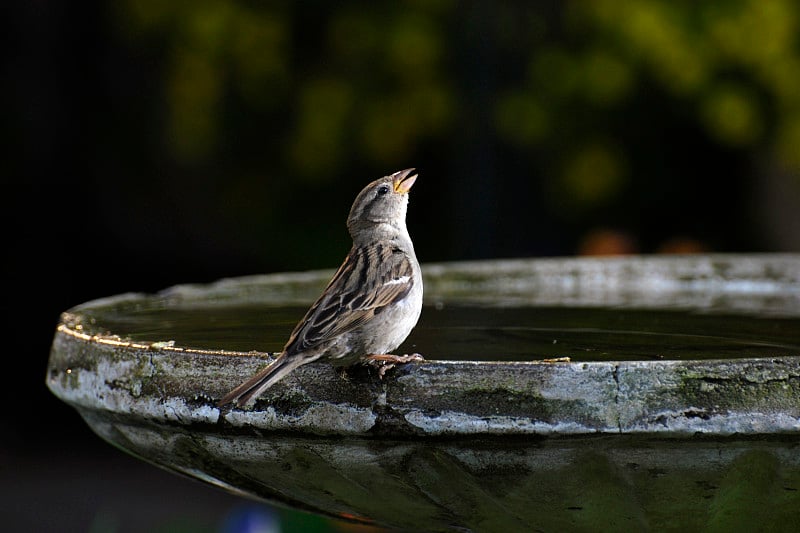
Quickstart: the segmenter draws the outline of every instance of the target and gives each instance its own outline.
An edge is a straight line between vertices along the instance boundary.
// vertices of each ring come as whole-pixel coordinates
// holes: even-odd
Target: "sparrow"
[[[419,354],[395,355],[390,353],[404,341],[417,323],[422,309],[423,289],[421,270],[406,225],[406,217],[409,193],[418,176],[411,167],[373,181],[363,188],[354,201],[346,225],[354,243],[344,261],[320,296],[295,327],[282,351],[274,362],[228,393],[218,403],[219,408],[228,404],[245,406],[299,366],[319,360],[325,360],[336,366],[350,366],[360,362],[378,366],[381,378],[387,369],[401,363],[424,360]]]

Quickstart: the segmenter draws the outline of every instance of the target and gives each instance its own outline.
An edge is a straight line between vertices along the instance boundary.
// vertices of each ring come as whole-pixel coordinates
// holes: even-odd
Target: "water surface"
[[[418,325],[397,353],[419,352],[431,360],[520,361],[569,356],[574,361],[675,360],[785,356],[800,355],[800,319],[769,316],[756,317],[745,314],[712,313],[707,311],[582,307],[502,307],[467,304],[425,306]],[[187,307],[175,306],[154,298],[136,306],[108,306],[87,310],[93,321],[92,333],[110,333],[137,342],[173,342],[178,346],[200,349],[273,352],[281,350],[293,328],[307,310],[306,306],[233,305],[229,306]]]

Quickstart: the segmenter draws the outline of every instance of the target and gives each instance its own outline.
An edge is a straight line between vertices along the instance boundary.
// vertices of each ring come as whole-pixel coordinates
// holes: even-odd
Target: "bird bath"
[[[246,496],[347,520],[409,530],[541,531],[794,530],[800,522],[800,255],[769,254],[488,261],[423,265],[426,293],[421,322],[397,353],[420,351],[428,360],[392,368],[383,379],[366,366],[343,373],[323,363],[307,364],[266,392],[251,409],[217,409],[218,398],[267,363],[331,275],[332,271],[267,275],[222,280],[213,284],[175,286],[155,295],[125,294],[85,303],[63,313],[53,341],[46,382],[53,394],[74,407],[97,434],[117,447],[154,464]],[[570,356],[571,362],[541,361]]]

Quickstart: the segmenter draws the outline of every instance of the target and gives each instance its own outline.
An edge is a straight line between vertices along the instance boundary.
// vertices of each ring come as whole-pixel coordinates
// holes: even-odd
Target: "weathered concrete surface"
[[[625,433],[650,432],[696,433],[725,435],[740,434],[800,433],[800,359],[795,357],[773,359],[643,362],[626,362],[619,365],[617,374],[619,383],[618,398],[620,431]]]
[[[461,300],[539,305],[560,305],[634,306],[640,308],[668,308],[683,307],[711,309],[718,307],[732,311],[771,312],[775,307],[788,309],[795,317],[800,309],[800,254],[712,254],[680,256],[636,256],[593,258],[571,258],[519,259],[499,261],[477,261],[424,265],[425,286],[432,299],[440,297],[448,301]]]
[[[800,519],[800,446],[797,441],[775,439],[660,439],[627,435],[600,435],[555,439],[467,437],[458,439],[323,438],[282,434],[226,434],[192,426],[166,425],[86,411],[87,422],[104,438],[154,463],[233,492],[337,518],[408,531],[793,531]]]

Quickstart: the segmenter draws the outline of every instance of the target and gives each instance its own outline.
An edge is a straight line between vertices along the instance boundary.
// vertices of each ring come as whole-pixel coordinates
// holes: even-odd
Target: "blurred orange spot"
[[[586,234],[579,244],[578,249],[578,254],[588,256],[611,255],[628,255],[636,253],[638,249],[634,239],[627,233],[616,230],[603,228],[593,230]]]

